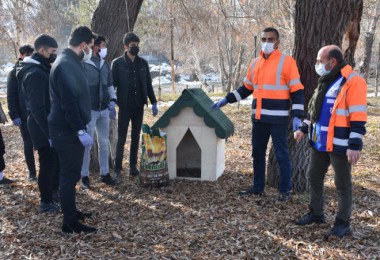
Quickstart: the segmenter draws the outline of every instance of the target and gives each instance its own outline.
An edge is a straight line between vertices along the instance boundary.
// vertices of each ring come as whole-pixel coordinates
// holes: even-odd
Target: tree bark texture
[[[109,38],[108,49],[108,53],[106,59],[110,61],[124,53],[123,42],[122,44],[123,35],[129,31],[133,31],[135,23],[143,2],[143,0],[100,0],[99,4],[93,15],[91,27],[94,32]]]
[[[368,76],[371,59],[375,33],[376,33],[376,29],[378,21],[380,17],[380,0],[377,0],[377,5],[376,12],[371,23],[370,30],[366,33],[365,38],[364,48],[365,48],[363,60],[363,62],[360,66],[360,74],[367,80]]]
[[[343,36],[347,30],[352,17],[354,13],[362,4],[362,0],[327,0],[311,1],[297,0],[295,8],[296,9],[295,20],[295,45],[294,54],[301,76],[301,80],[305,88],[305,108],[307,113],[307,105],[317,85],[318,78],[315,72],[314,67],[318,51],[322,46],[333,44],[342,47]],[[294,191],[301,192],[307,190],[307,170],[310,163],[310,149],[308,143],[308,138],[306,137],[297,145],[293,139],[293,132],[290,130],[288,141],[290,154],[292,162],[293,182],[293,187]],[[267,182],[269,186],[278,188],[279,170],[275,156],[273,146],[269,155],[267,170]],[[351,48],[351,56],[356,48]]]
[[[375,89],[375,95],[376,99],[378,97],[378,93],[380,88],[380,42],[379,44],[377,64],[376,72]]]

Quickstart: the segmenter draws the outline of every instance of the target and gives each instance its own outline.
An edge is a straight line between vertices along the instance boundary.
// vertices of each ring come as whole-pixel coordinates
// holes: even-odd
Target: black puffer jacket
[[[42,55],[36,53],[31,56],[24,59],[16,68],[17,79],[21,84],[23,93],[25,97],[27,112],[28,110],[28,116],[27,120],[28,128],[34,148],[37,149],[49,145],[49,135],[47,118],[50,111],[49,82],[50,65]]]
[[[91,121],[91,99],[89,90],[84,73],[83,65],[79,57],[75,52],[68,48],[66,48],[53,64],[50,75],[51,110],[48,118],[50,134],[52,138],[62,135],[76,135],[79,130],[86,129],[86,125]]]
[[[15,65],[15,66],[9,73],[7,79],[7,98],[9,114],[10,118],[13,120],[17,118],[21,118],[22,120],[26,120],[27,116],[27,111],[25,102],[25,98],[22,92],[21,86],[22,85],[18,83],[16,75],[16,68],[22,60],[23,59],[19,59]]]
[[[112,75],[114,81],[114,85],[116,92],[118,106],[122,109],[127,107],[127,103],[129,90],[130,87],[129,82],[130,82],[129,77],[130,74],[126,59],[128,58],[126,52],[125,54],[117,58],[113,61],[111,65]],[[142,88],[142,92],[144,99],[144,103],[148,106],[148,96],[151,104],[157,103],[157,101],[153,89],[152,85],[152,81],[147,61],[137,56],[135,62],[138,62],[140,80]]]

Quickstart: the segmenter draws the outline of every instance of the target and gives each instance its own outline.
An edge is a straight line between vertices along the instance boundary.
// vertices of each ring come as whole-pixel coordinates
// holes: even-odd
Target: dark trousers
[[[310,195],[311,199],[309,207],[311,212],[315,215],[320,216],[324,214],[323,210],[324,198],[323,200],[324,181],[329,165],[331,164],[334,170],[334,180],[338,195],[338,212],[336,218],[348,222],[350,221],[352,209],[352,191],[351,168],[351,164],[349,163],[346,155],[339,155],[332,153],[318,151],[312,148],[311,157],[311,163],[308,171],[309,179]]]
[[[20,127],[20,130],[23,141],[24,147],[24,154],[26,163],[30,174],[36,174],[36,168],[34,154],[33,146],[31,138],[27,126],[27,121],[22,119],[22,123]]]
[[[40,168],[38,178],[38,184],[40,192],[40,196],[41,202],[47,203],[52,202],[52,191],[58,189],[58,178],[57,178],[59,170],[58,165],[57,156],[55,150],[49,146],[45,146],[38,149],[39,159]]]
[[[275,154],[280,170],[280,193],[287,193],[291,192],[292,187],[291,176],[292,178],[291,166],[291,162],[288,151],[287,139],[288,133],[288,125],[284,124],[270,124],[258,122],[253,122],[252,133],[252,152],[254,171],[253,185],[255,190],[259,192],[264,191],[265,181],[266,153],[269,137],[272,137],[273,147],[274,145]]]
[[[115,164],[115,170],[122,170],[122,162],[124,150],[124,146],[126,142],[127,134],[130,120],[132,124],[131,134],[130,157],[130,167],[133,167],[137,165],[138,151],[139,146],[140,134],[142,126],[144,111],[144,107],[134,109],[128,108],[124,109],[120,108],[118,115],[118,137],[116,149]]]
[[[59,136],[52,138],[53,145],[58,155],[60,166],[60,193],[61,207],[63,214],[63,220],[66,224],[77,220],[76,211],[76,192],[75,187],[77,183],[81,177],[81,169],[83,160],[84,152],[84,148],[77,136],[65,135],[67,136]]]
[[[0,172],[4,171],[5,167],[5,164],[4,157],[2,154],[0,157]]]

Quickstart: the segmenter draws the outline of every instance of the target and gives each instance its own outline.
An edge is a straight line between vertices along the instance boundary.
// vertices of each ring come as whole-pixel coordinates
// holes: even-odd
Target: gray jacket
[[[90,92],[91,98],[91,104],[92,110],[97,111],[107,109],[110,101],[116,101],[116,96],[114,88],[111,70],[109,64],[103,59],[92,57],[84,63],[84,70]]]

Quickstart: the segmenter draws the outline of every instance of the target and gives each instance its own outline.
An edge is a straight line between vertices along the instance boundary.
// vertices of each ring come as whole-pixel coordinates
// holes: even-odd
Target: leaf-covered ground
[[[217,182],[171,181],[170,186],[159,189],[141,189],[123,172],[122,183],[114,188],[109,187],[99,182],[98,173],[91,173],[91,189],[87,191],[77,190],[77,205],[80,210],[94,213],[93,219],[88,221],[88,225],[95,226],[100,230],[97,234],[86,235],[82,234],[65,235],[60,232],[62,215],[38,214],[39,197],[37,184],[26,181],[27,172],[22,153],[22,143],[18,128],[11,126],[2,127],[6,145],[6,176],[16,180],[15,185],[0,187],[0,259],[87,259],[92,258],[109,259],[275,259],[380,259],[380,254],[380,108],[376,106],[370,108],[368,130],[365,140],[366,145],[359,164],[353,168],[354,204],[352,223],[354,232],[352,236],[339,240],[324,241],[322,237],[333,223],[337,208],[337,200],[331,169],[326,180],[325,208],[328,224],[318,226],[300,227],[294,225],[292,221],[308,210],[308,194],[295,194],[291,202],[282,205],[276,202],[277,190],[266,187],[266,195],[262,200],[253,197],[243,198],[236,195],[238,191],[250,185],[252,177],[252,169],[250,139],[251,124],[249,108],[228,107],[223,109],[235,124],[236,134],[229,139],[226,145],[226,169],[224,174]],[[151,124],[155,121],[150,115],[152,111],[146,110],[146,122]],[[127,144],[125,158],[129,157]],[[161,108],[160,116],[166,108]],[[128,160],[124,160],[126,169]]]

